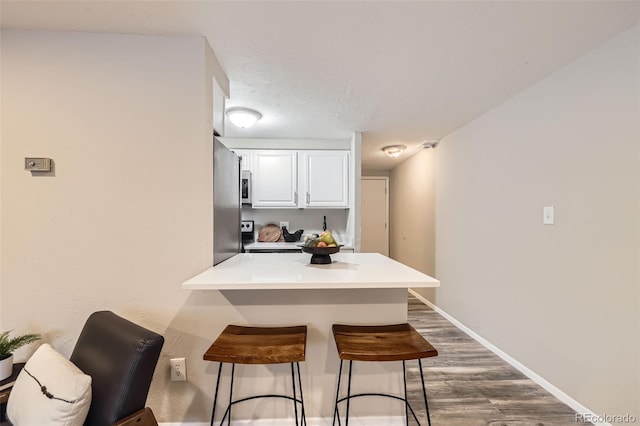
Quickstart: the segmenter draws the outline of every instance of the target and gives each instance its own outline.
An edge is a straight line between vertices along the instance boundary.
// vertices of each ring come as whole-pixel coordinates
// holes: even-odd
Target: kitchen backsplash
[[[253,220],[255,232],[258,232],[262,226],[273,223],[279,226],[281,221],[289,221],[288,231],[293,232],[299,229],[305,230],[303,235],[322,232],[323,216],[326,216],[328,230],[335,234],[339,242],[344,243],[348,239],[350,243],[351,237],[346,235],[346,231],[348,214],[348,210],[326,209],[255,209],[244,207],[242,209],[242,220]]]

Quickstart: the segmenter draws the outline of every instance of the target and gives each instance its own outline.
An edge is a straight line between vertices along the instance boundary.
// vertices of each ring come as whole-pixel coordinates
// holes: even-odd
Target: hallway
[[[590,423],[577,421],[577,414],[569,407],[481,345],[413,296],[409,294],[409,322],[432,343],[439,353],[438,357],[423,360],[432,426],[565,426]],[[415,362],[409,362],[407,366],[409,398],[413,407],[424,416],[419,373]]]

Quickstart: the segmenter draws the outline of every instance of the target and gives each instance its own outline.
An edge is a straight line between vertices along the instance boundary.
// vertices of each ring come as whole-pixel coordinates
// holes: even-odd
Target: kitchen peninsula
[[[307,360],[301,364],[306,413],[308,418],[332,419],[339,362],[331,332],[331,325],[335,323],[352,324],[386,324],[407,322],[407,287],[439,287],[438,280],[382,255],[374,253],[339,253],[331,255],[333,262],[328,265],[310,265],[310,254],[265,253],[237,255],[205,271],[182,284],[183,290],[204,291],[220,291],[226,306],[233,309],[217,311],[213,305],[211,312],[220,323],[220,331],[227,324],[266,326],[308,325]],[[353,389],[378,387],[381,392],[401,393],[401,365],[360,363],[355,367]],[[362,399],[352,401],[353,424],[402,424],[403,410],[395,401]],[[243,371],[252,376],[251,389],[268,392],[270,388],[287,376],[287,366],[252,367]],[[245,410],[256,418],[288,418],[293,413],[286,401],[275,401],[271,404],[258,404]],[[237,410],[237,415],[241,417],[244,410]],[[212,370],[211,384],[216,379]]]

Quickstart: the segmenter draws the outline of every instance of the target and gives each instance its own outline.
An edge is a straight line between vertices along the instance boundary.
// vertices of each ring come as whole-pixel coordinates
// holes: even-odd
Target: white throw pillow
[[[7,416],[14,426],[77,426],[82,426],[86,418],[91,402],[91,377],[85,374],[76,366],[52,348],[48,343],[41,345],[28,361],[20,373],[12,390],[7,405]]]

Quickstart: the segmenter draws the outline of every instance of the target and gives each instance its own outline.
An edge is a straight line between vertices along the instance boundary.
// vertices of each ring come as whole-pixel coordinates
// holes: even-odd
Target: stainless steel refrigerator
[[[213,196],[214,250],[214,266],[240,252],[241,246],[240,222],[241,218],[240,179],[240,163],[237,155],[230,150],[214,137],[213,172],[213,184],[214,192]]]

